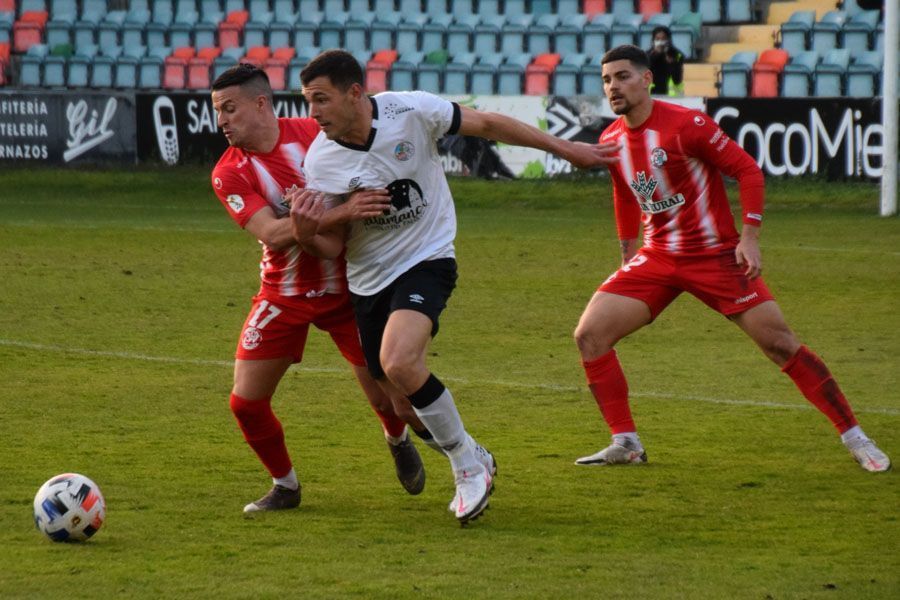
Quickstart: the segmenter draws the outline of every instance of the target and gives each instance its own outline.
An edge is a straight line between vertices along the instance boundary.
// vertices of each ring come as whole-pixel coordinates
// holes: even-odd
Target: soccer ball
[[[34,499],[34,517],[36,528],[55,542],[84,541],[91,537],[101,526],[105,519],[106,507],[104,499],[98,486],[91,479],[79,474],[68,473],[55,476],[41,486]]]

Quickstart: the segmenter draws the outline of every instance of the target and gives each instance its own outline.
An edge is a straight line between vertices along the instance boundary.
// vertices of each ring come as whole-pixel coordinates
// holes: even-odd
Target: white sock
[[[632,445],[636,449],[642,449],[642,444],[638,435],[636,432],[624,432],[622,433],[614,434],[612,437],[614,443],[627,447]]]
[[[433,402],[424,408],[413,408],[424,425],[428,428],[437,444],[447,455],[454,471],[475,466],[478,462],[467,441],[468,437],[450,392],[445,388],[442,394]]]
[[[390,436],[386,431],[384,434],[385,438],[390,445],[396,446],[402,443],[408,439],[408,428],[404,428],[403,433],[398,437]]]
[[[867,437],[859,425],[855,425],[857,426],[852,427],[841,434],[841,439],[844,444],[846,444],[852,440],[859,439],[866,439]]]
[[[283,477],[279,478],[273,478],[273,483],[289,489],[296,490],[299,488],[299,482],[295,470],[292,468],[288,474]]]

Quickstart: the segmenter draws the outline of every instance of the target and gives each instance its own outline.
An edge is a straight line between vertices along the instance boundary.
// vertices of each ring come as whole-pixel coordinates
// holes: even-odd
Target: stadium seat
[[[842,47],[846,49],[850,50],[851,56],[868,51],[872,46],[872,40],[880,19],[880,13],[876,10],[872,11],[861,11],[852,16],[849,21],[845,22],[842,29]]]
[[[509,17],[525,14],[527,12],[525,0],[504,0],[503,7],[504,5],[504,13]]]
[[[843,86],[850,61],[850,52],[845,49],[832,49],[825,53],[821,62],[815,66],[814,95],[818,97],[838,97],[843,95]]]
[[[249,47],[265,45],[268,31],[268,25],[254,22],[249,22],[244,26],[243,33],[243,45]]]
[[[476,60],[476,54],[469,52],[465,52],[454,55],[446,66],[444,76],[444,83],[442,91],[446,94],[459,95],[469,93],[470,86],[469,81],[472,68]]]
[[[705,24],[714,23],[718,23],[722,21],[722,6],[720,0],[697,0],[696,11],[702,15],[702,22]]]
[[[879,83],[883,66],[883,61],[882,53],[875,51],[866,51],[855,55],[853,63],[847,68],[847,96],[856,97],[874,97],[880,94]]]
[[[120,56],[116,62],[115,68],[114,87],[118,89],[134,89],[137,84],[137,71],[139,59],[131,56]]]
[[[122,45],[126,47],[138,45],[144,45],[144,32],[145,26],[142,24],[125,22],[120,30],[121,34]]]
[[[74,55],[67,63],[67,72],[66,85],[70,88],[82,88],[87,87],[89,80],[89,74],[91,59]]]
[[[753,22],[753,8],[751,5],[751,0],[725,0],[725,12],[724,17],[727,22],[732,23],[748,23]]]
[[[510,56],[522,53],[525,46],[525,38],[527,31],[533,20],[532,15],[522,14],[515,16],[507,16],[507,21],[501,30],[500,41],[500,52],[505,56]]]
[[[481,23],[478,15],[472,14],[468,15],[457,16],[455,22],[450,25],[447,29],[447,50],[453,56],[464,53],[470,52],[473,48],[473,41],[476,27]]]
[[[471,93],[478,95],[492,95],[496,93],[497,89],[497,72],[502,61],[502,57],[496,53],[481,55],[478,61],[471,69]]]
[[[441,16],[445,16],[452,13],[448,10],[446,0],[422,0],[425,8],[424,12],[431,17]]]
[[[302,14],[300,20],[293,26],[293,38],[292,45],[298,52],[303,48],[317,46],[318,40],[317,36],[318,30],[318,21],[306,20]]]
[[[608,0],[609,11],[615,18],[628,16],[634,13],[635,6],[633,0]]]
[[[621,15],[616,15],[610,33],[610,47],[615,47],[626,44],[636,44],[638,41],[638,33],[643,19],[640,14],[632,13]]]
[[[420,50],[420,36],[422,28],[427,20],[427,16],[419,14],[405,14],[402,22],[397,26],[396,35],[396,44],[395,48],[400,54],[408,52]]]
[[[552,47],[554,52],[564,55],[573,54],[578,52],[583,29],[587,23],[587,17],[579,13],[565,15],[562,19],[560,23],[554,30]]]
[[[437,94],[440,93],[443,86],[443,79],[444,71],[449,60],[449,56],[446,50],[439,49],[426,53],[424,61],[419,63],[417,71],[417,89]]]
[[[527,28],[526,50],[533,55],[545,54],[551,52],[551,39],[559,25],[559,17],[553,14],[542,14]]]
[[[282,91],[287,89],[286,74],[288,63],[274,58],[269,58],[264,65],[264,70],[269,78],[272,89],[276,91]]]
[[[526,67],[524,90],[525,95],[548,95],[550,87],[550,80],[561,59],[559,54],[546,53],[537,56],[533,62]]]
[[[701,38],[702,17],[699,13],[687,12],[676,18],[671,27],[672,37],[672,44],[684,52],[686,60],[696,58],[695,42]]]
[[[818,53],[814,51],[805,51],[792,56],[791,62],[786,65],[783,71],[782,82],[782,90],[781,95],[784,97],[805,97],[809,96],[812,77],[819,59]]]
[[[748,94],[750,74],[753,66],[757,58],[757,53],[750,51],[744,51],[736,53],[729,62],[723,63],[720,73],[720,88],[719,95],[723,97],[746,97]]]
[[[47,23],[45,31],[45,41],[48,46],[52,47],[59,44],[70,44],[73,42],[71,29],[73,24],[70,22],[53,20]]]
[[[663,0],[638,0],[637,5],[637,12],[642,15],[644,21],[647,21],[651,16],[664,13],[664,4]]]
[[[236,60],[231,57],[222,55],[212,61],[212,69],[211,80],[214,81],[228,69],[232,67],[236,64]]]
[[[589,55],[589,61],[581,67],[580,78],[582,94],[603,95],[602,68],[600,61],[602,57],[601,53],[596,55]]]
[[[668,13],[658,13],[650,16],[639,28],[639,38],[638,47],[645,49],[649,49],[652,45],[652,33],[655,28],[659,26],[663,26],[671,28],[674,23],[674,17]],[[678,45],[674,46],[681,49]]]
[[[90,87],[95,88],[111,88],[113,84],[113,69],[116,61],[113,58],[101,55],[94,58],[91,69],[90,83]]]
[[[808,49],[809,47],[809,40],[815,20],[815,10],[805,10],[803,11],[797,11],[791,14],[787,22],[781,24],[780,29],[781,48],[787,51],[790,55],[794,56]]]
[[[319,45],[325,50],[335,48],[341,48],[343,43],[343,34],[345,30],[347,21],[349,17],[348,13],[343,12],[330,14],[326,12],[325,16],[322,22],[319,26]]]
[[[393,63],[397,61],[398,57],[398,53],[396,49],[383,49],[376,52],[372,59],[367,63],[365,73],[366,87],[366,91],[370,93],[375,93],[387,90],[387,77]]]
[[[376,11],[374,19],[370,27],[369,42],[369,46],[374,50],[394,47],[396,30],[402,19],[402,15],[398,12],[392,12],[380,13]]]
[[[752,69],[750,97],[778,97],[780,78],[784,68],[790,58],[787,52],[781,49],[767,49],[760,54]]]
[[[49,55],[43,58],[41,85],[46,88],[54,88],[65,87],[66,83],[65,73],[66,63],[66,59],[61,56]]]
[[[581,93],[580,78],[580,73],[582,68],[588,61],[588,56],[584,54],[571,53],[564,55],[561,63],[557,65],[553,74],[552,85],[552,94],[560,96],[571,96]]]
[[[232,22],[223,22],[219,24],[218,33],[219,46],[223,48],[236,47],[240,45],[240,38],[242,29],[240,25]],[[148,39],[148,47],[150,45]]]
[[[447,14],[436,16],[432,16],[430,21],[423,25],[421,31],[420,49],[427,53],[446,48],[445,39],[448,28],[452,22],[452,16]]]
[[[138,74],[138,86],[142,89],[157,89],[161,87],[161,74],[163,61],[160,57],[148,56],[140,60]],[[70,65],[70,74],[71,72],[71,63]]]
[[[369,48],[369,36],[374,17],[374,13],[364,13],[357,15],[351,13],[345,25],[343,48],[348,51],[353,52],[364,50]]]
[[[501,95],[522,95],[525,70],[531,61],[531,55],[526,53],[520,53],[508,57],[504,63],[499,66],[498,73],[498,93]]]
[[[676,20],[685,14],[693,12],[692,0],[669,0],[669,6],[668,11]]]
[[[590,56],[601,55],[609,49],[608,37],[614,22],[612,14],[598,14],[591,19],[589,23],[584,26],[582,37],[582,52]]]
[[[478,13],[482,18],[493,17],[501,14],[500,7],[500,0],[478,0]]]
[[[847,18],[847,14],[841,11],[833,10],[826,13],[821,20],[815,23],[812,28],[811,49],[823,54],[838,47],[839,36],[842,28]]]
[[[183,47],[174,48],[170,56],[176,58],[184,59],[186,62],[195,57],[195,49],[191,46],[181,46]]]
[[[21,57],[19,69],[19,85],[26,87],[40,87],[42,78],[41,68],[43,61],[43,57],[26,55]]]
[[[185,88],[186,80],[185,80],[187,64],[187,59],[176,57],[168,57],[164,63],[163,78],[162,87],[171,90],[179,90]]]
[[[582,12],[587,16],[589,20],[594,18],[597,15],[607,13],[607,0],[583,0],[583,8]]]
[[[25,53],[27,49],[33,45],[41,43],[42,39],[42,32],[40,26],[36,23],[32,22],[16,21],[13,26],[13,51],[16,53]]]
[[[123,46],[123,51],[122,56],[135,58],[139,60],[140,59],[147,55],[147,47],[140,45],[134,45],[130,46]]]
[[[506,21],[506,17],[502,15],[495,15],[489,17],[483,18],[479,24],[475,26],[473,40],[473,49],[476,55],[480,57],[495,53],[499,46],[500,35],[503,27]]]

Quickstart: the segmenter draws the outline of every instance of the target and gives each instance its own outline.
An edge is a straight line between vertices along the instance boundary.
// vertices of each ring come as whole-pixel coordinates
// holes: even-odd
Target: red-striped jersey
[[[723,173],[739,181],[744,223],[760,226],[762,217],[764,178],[756,162],[721,130],[712,118],[701,112],[654,99],[650,117],[639,128],[629,129],[621,116],[600,135],[600,142],[620,141],[619,162],[609,167],[613,182],[615,214],[619,239],[637,239],[640,223],[644,228],[644,247],[676,254],[709,253],[735,246],[739,239],[722,178]]]
[[[284,193],[293,186],[303,187],[305,183],[302,170],[302,165],[310,145],[320,130],[313,118],[279,118],[280,136],[274,149],[268,153],[254,153],[235,147],[229,147],[221,157],[212,173],[213,189],[231,217],[243,228],[255,213],[268,206],[278,218],[287,218],[290,209],[282,202]],[[260,242],[263,248],[262,259],[260,264],[261,288],[282,296],[317,296],[327,293],[342,293],[346,291],[346,266],[343,255],[333,260],[318,258],[303,252],[299,246],[291,246],[282,250],[275,250]]]

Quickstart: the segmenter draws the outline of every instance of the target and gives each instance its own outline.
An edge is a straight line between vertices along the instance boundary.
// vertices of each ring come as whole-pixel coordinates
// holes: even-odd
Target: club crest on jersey
[[[403,162],[410,160],[414,156],[415,150],[413,144],[407,141],[402,141],[395,146],[394,153],[395,158],[400,161]]]
[[[656,167],[662,167],[667,161],[667,154],[663,148],[659,147],[655,147],[651,152],[651,164]]]
[[[246,350],[253,350],[259,346],[262,340],[262,334],[256,327],[248,326],[243,333],[241,343],[242,347]]]
[[[348,184],[348,190],[352,191],[358,188],[361,184],[361,180],[359,176],[357,176],[352,178]]]
[[[636,178],[630,184],[633,190],[641,197],[648,201],[652,199],[653,194],[658,184],[656,180],[652,176],[648,179],[644,171],[637,172]]]
[[[243,200],[240,195],[232,194],[227,197],[226,201],[231,208],[235,212],[240,212],[244,209],[245,205]]]
[[[217,176],[214,180],[214,185],[216,189],[222,189],[223,185],[222,180],[218,177]]]

